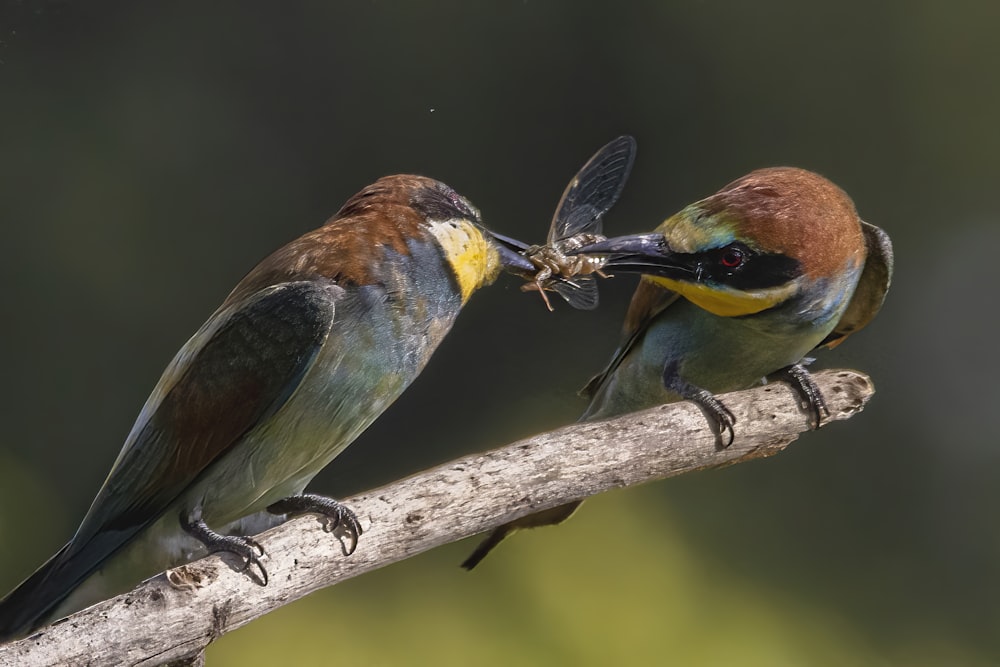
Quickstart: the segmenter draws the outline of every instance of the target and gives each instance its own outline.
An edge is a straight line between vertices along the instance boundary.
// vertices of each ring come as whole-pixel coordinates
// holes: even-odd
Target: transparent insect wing
[[[597,282],[592,275],[574,277],[571,281],[566,279],[558,280],[552,283],[551,289],[561,296],[572,307],[579,310],[592,310],[596,308],[599,302]]]
[[[548,235],[548,245],[560,254],[564,249],[559,242],[582,234],[597,235],[601,233],[603,216],[617,201],[630,174],[636,151],[636,142],[631,136],[622,136],[607,144],[591,157],[569,183],[560,200],[553,218]],[[568,277],[555,277],[547,281],[546,287],[558,293],[574,308],[588,310],[596,308],[599,300],[597,284],[592,275]]]
[[[568,185],[557,207],[550,229],[548,239],[549,244],[580,233],[600,234],[603,216],[617,201],[630,174],[636,151],[636,142],[631,136],[622,136],[605,145],[585,164]]]
[[[550,232],[549,244],[556,244],[560,241],[582,234],[598,235],[602,233],[602,218],[605,211],[600,211],[591,205],[582,205],[572,209],[562,216],[558,224],[562,229],[562,233],[556,233],[555,224]]]

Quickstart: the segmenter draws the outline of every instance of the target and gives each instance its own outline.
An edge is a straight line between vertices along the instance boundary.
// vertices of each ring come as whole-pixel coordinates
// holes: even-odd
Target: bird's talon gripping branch
[[[338,531],[344,556],[349,556],[355,551],[359,538],[363,532],[361,525],[354,512],[346,506],[331,498],[316,494],[303,494],[286,498],[270,505],[267,509],[271,514],[297,515],[309,513],[318,514],[322,517],[323,529],[328,533]]]
[[[248,576],[262,586],[266,586],[269,579],[268,574],[261,560],[266,553],[263,547],[255,540],[246,536],[224,535],[212,530],[201,517],[199,511],[180,515],[180,525],[184,531],[199,541],[212,553],[221,552],[230,553],[242,559],[243,565],[236,570],[240,572],[248,572]],[[256,566],[259,576],[249,572],[251,566]]]
[[[695,396],[690,399],[699,405],[713,423],[715,433],[717,437],[717,446],[721,449],[727,449],[733,442],[735,437],[734,428],[737,419],[728,408],[714,396],[707,391],[702,395]]]
[[[732,443],[735,437],[735,434],[733,428],[733,423],[728,421],[724,424],[720,425],[720,430],[724,428],[728,434],[728,439],[723,443],[721,445],[723,449],[728,448]],[[720,431],[720,438],[723,434]]]
[[[662,373],[662,382],[664,387],[680,396],[697,404],[705,414],[716,436],[717,446],[721,449],[727,449],[735,440],[734,426],[737,420],[731,411],[711,392],[683,380],[679,373],[680,364],[677,360],[666,363]]]
[[[799,396],[801,400],[802,407],[810,412],[812,429],[818,429],[822,424],[824,417],[829,418],[830,413],[823,396],[804,363],[799,363],[788,366],[780,370],[776,375],[788,381]]]

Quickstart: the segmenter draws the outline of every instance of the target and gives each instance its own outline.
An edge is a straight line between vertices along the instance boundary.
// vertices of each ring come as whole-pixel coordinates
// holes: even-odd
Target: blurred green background
[[[565,0],[509,2],[4,2],[0,23],[0,191],[3,373],[0,377],[0,592],[10,589],[72,535],[162,368],[248,269],[278,245],[320,224],[360,187],[387,173],[414,172],[442,179],[475,202],[492,228],[531,242],[541,240],[564,185],[595,149],[622,132],[635,135],[640,149],[632,179],[605,226],[612,234],[649,230],[673,212],[754,168],[788,163],[822,172],[852,195],[862,216],[891,233],[898,258],[895,284],[880,318],[818,365],[856,367],[872,374],[879,392],[863,415],[812,434],[776,458],[601,496],[564,527],[519,535],[470,575],[457,567],[474,542],[454,544],[314,595],[223,638],[209,652],[209,665],[429,664],[1000,665],[1000,535],[997,518],[1000,465],[993,339],[996,329],[997,192],[1000,185],[1000,3],[961,1],[800,3],[792,0],[604,3]],[[345,496],[451,458],[573,421],[584,407],[574,391],[610,356],[634,280],[605,282],[598,312],[548,311],[506,278],[474,298],[426,371],[397,404],[315,482],[314,490]]]

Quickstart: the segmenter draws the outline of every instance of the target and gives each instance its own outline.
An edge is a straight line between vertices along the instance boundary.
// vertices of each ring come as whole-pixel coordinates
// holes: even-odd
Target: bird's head
[[[643,279],[673,290],[709,312],[726,317],[749,315],[772,308],[812,289],[849,295],[865,262],[866,248],[860,220],[851,199],[841,189],[820,175],[797,168],[780,167],[757,170],[735,181],[709,197],[690,205],[662,223],[654,233],[619,238],[580,248],[579,253],[611,253],[606,270],[644,273]]]
[[[493,232],[483,226],[481,213],[470,201],[442,182],[423,176],[386,176],[357,195],[351,202],[371,191],[384,207],[387,200],[405,206],[419,214],[423,224],[440,246],[456,278],[464,302],[479,288],[492,283],[502,269],[520,275],[535,268],[520,252],[528,246],[521,242]]]
[[[402,271],[412,257],[414,249],[430,243],[438,247],[453,276],[463,303],[478,289],[493,282],[502,268],[512,268],[522,271],[532,266],[522,256],[483,227],[479,210],[467,199],[440,181],[417,175],[393,175],[380,178],[354,195],[322,226],[287,244],[260,263],[241,283],[229,298],[236,299],[268,285],[323,276],[356,285],[373,284],[386,278],[386,272]]]

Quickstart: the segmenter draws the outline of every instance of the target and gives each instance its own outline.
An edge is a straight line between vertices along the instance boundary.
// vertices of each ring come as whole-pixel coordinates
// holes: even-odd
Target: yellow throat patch
[[[478,289],[493,282],[501,269],[499,252],[477,226],[466,220],[455,219],[444,221],[432,221],[428,223],[429,229],[444,252],[459,285],[463,303]]]
[[[644,278],[676,292],[699,307],[713,314],[724,317],[733,317],[753,314],[775,306],[790,297],[797,290],[794,282],[766,289],[747,291],[713,287],[703,283],[690,283],[657,276],[646,275]]]

